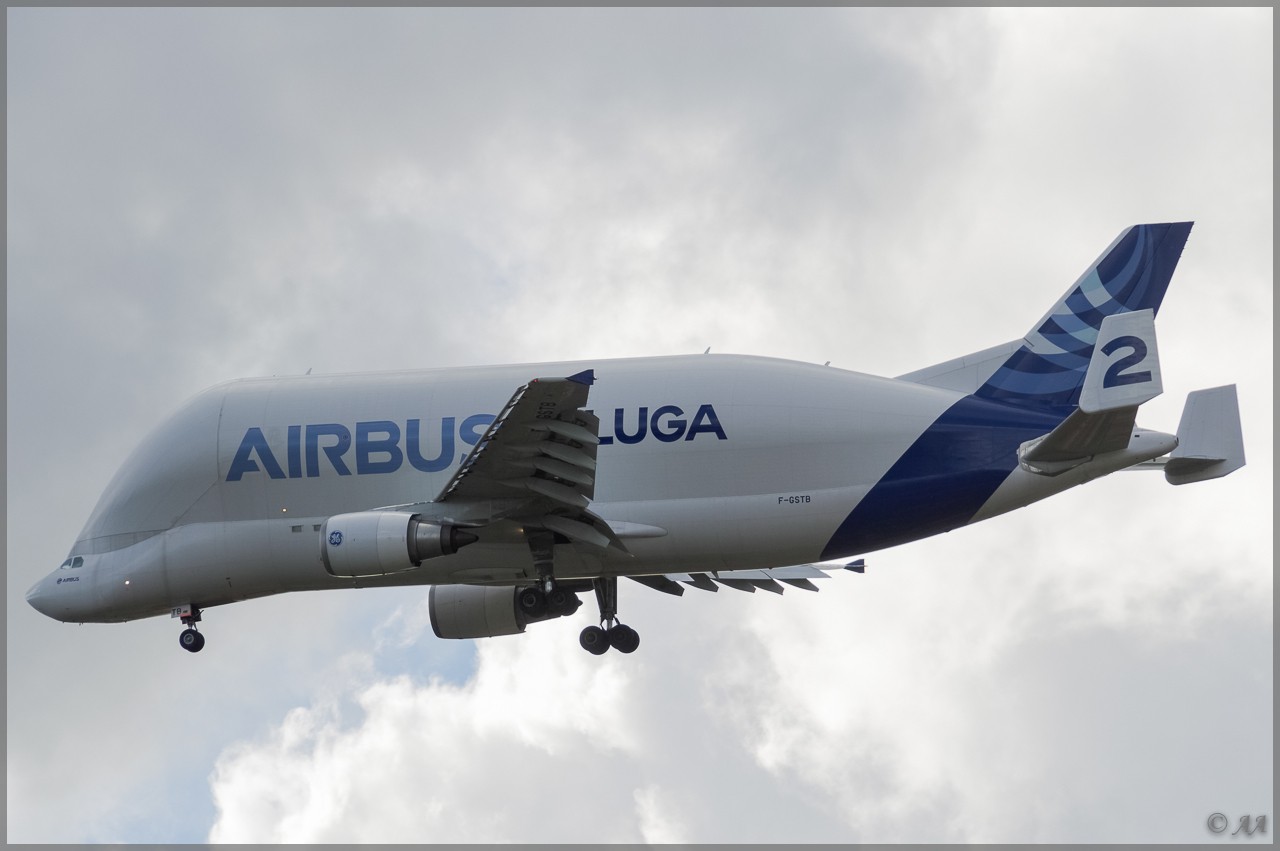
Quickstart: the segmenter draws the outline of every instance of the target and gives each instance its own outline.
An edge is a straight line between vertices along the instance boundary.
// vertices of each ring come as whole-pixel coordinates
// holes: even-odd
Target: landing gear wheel
[[[571,614],[582,604],[572,592],[555,586],[546,596],[547,611],[554,616],[563,616]]]
[[[546,613],[548,605],[547,596],[539,589],[535,587],[528,587],[521,590],[517,598],[519,607],[523,613],[532,618],[537,618]]]
[[[580,643],[583,648],[594,655],[602,655],[610,648],[610,636],[604,630],[597,626],[588,626],[581,631],[580,638]]]
[[[635,630],[622,624],[617,624],[608,630],[607,635],[610,645],[620,652],[628,654],[633,652],[639,647],[639,635]]]
[[[180,635],[180,645],[186,650],[193,653],[198,652],[202,649],[205,643],[204,637],[197,631],[193,628],[186,628]]]

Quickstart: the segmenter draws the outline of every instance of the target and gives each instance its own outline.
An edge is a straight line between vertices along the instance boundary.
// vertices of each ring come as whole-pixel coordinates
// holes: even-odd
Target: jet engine
[[[324,566],[331,575],[343,577],[364,577],[403,572],[419,566],[423,560],[455,553],[460,548],[478,540],[477,536],[450,524],[441,525],[422,520],[420,515],[397,511],[374,512],[370,511],[338,515],[328,518],[321,531],[321,555]]]
[[[489,637],[522,633],[527,624],[573,614],[581,604],[576,594],[566,590],[553,591],[554,605],[548,605],[545,596],[535,588],[519,588],[494,586],[438,585],[432,587],[429,594],[429,616],[434,633],[438,638],[461,639]]]

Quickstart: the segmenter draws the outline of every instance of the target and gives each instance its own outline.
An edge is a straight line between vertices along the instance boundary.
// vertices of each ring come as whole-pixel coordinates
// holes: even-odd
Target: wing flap
[[[575,423],[559,420],[541,420],[531,427],[536,431],[548,430],[570,441],[574,441],[588,445],[598,445],[600,440],[597,434]]]
[[[705,591],[718,592],[719,587],[706,573],[700,573],[687,576],[681,576],[680,580],[691,586]]]
[[[630,578],[639,583],[659,591],[677,596],[682,596],[684,592],[684,587],[677,582],[665,576],[632,576]]]
[[[553,515],[541,517],[540,521],[544,527],[563,535],[571,540],[604,549],[610,546],[613,542],[610,538],[596,529],[593,525],[561,516]]]
[[[594,485],[594,478],[580,467],[557,460],[541,453],[530,460],[533,468],[552,476],[577,485],[590,486]]]
[[[631,578],[649,587],[675,594],[667,582],[683,591],[677,583],[682,583],[706,591],[716,592],[721,585],[752,594],[759,589],[781,594],[785,591],[784,585],[815,592],[820,589],[811,580],[828,578],[831,571],[844,570],[860,573],[865,572],[865,559],[858,559],[843,565],[826,565],[804,564],[761,569],[749,569],[725,571],[713,571],[709,573],[675,573],[658,576],[632,576]]]
[[[520,486],[546,497],[555,502],[568,507],[583,510],[587,508],[590,502],[589,498],[573,486],[558,483],[550,479],[533,476],[519,480],[509,481],[503,481],[502,484]]]

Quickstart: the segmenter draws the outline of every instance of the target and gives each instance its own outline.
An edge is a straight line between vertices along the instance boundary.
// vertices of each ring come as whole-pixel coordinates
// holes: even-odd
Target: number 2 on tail
[[[1110,355],[1122,348],[1130,348],[1132,353],[1120,358],[1107,369],[1103,379],[1103,388],[1149,382],[1152,378],[1151,371],[1145,371],[1125,373],[1125,370],[1140,364],[1146,357],[1148,352],[1146,343],[1139,337],[1126,335],[1114,338],[1104,345],[1102,349],[1103,354]]]

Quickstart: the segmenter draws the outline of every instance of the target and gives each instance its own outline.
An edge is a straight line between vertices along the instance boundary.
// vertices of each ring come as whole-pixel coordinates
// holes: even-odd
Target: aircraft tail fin
[[[1237,395],[1235,384],[1190,393],[1177,430],[1178,446],[1170,455],[1164,467],[1165,477],[1171,484],[1180,485],[1224,476],[1245,465],[1245,458]]]
[[[1025,337],[1022,344],[974,393],[979,397],[1035,407],[1070,409],[1079,405],[1104,319],[1116,314],[1150,311],[1153,318],[1158,310],[1191,229],[1191,222],[1135,225],[1125,230]]]
[[[1153,317],[1157,313],[1192,226],[1191,222],[1135,225],[1123,231],[1023,339],[900,376],[905,380],[961,391],[983,398],[1024,406],[1061,410],[1064,415],[1078,405],[1103,321],[1110,315],[1150,310]]]
[[[1102,319],[1089,364],[1085,370],[1077,407],[1059,425],[1046,435],[1023,443],[1018,450],[1019,460],[1024,469],[1044,475],[1055,475],[1085,463],[1097,456],[1118,452],[1133,453],[1136,460],[1145,460],[1172,449],[1176,442],[1172,436],[1151,433],[1147,436],[1136,433],[1134,427],[1138,407],[1163,392],[1156,340],[1153,309],[1113,314]]]

